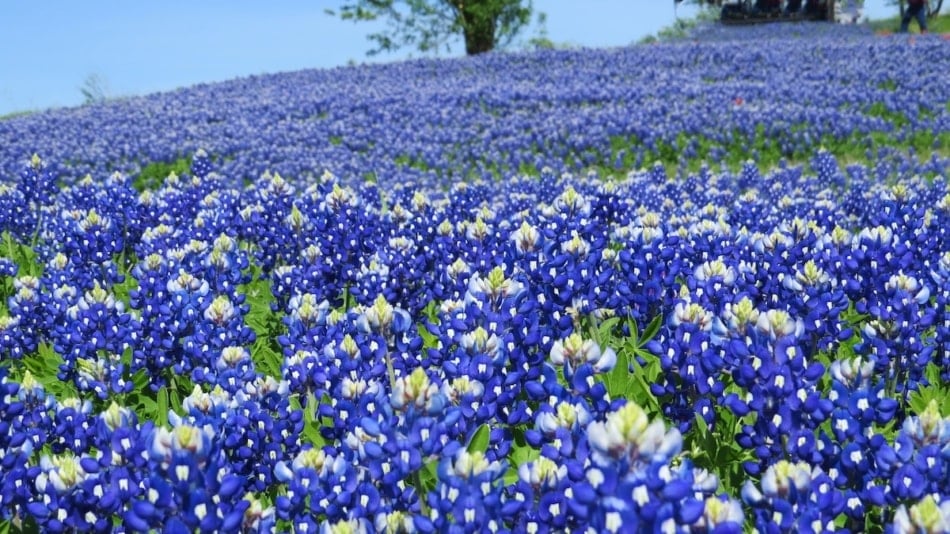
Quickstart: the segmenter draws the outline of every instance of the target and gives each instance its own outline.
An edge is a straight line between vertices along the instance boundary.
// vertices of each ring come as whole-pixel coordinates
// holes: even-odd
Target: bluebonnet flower
[[[940,416],[935,400],[931,402],[919,415],[906,418],[892,448],[890,444],[878,452],[878,462],[887,469],[881,475],[890,477],[890,502],[905,503],[922,499],[926,495],[941,491],[950,482],[950,467],[947,463],[947,455],[950,450],[950,418]]]
[[[943,499],[938,502],[938,497],[929,493],[918,502],[909,507],[902,505],[897,509],[893,523],[888,531],[900,534],[925,534],[950,531],[950,500]]]
[[[744,515],[740,502],[723,495],[707,497],[704,503],[703,514],[691,528],[693,532],[737,533],[743,531]]]
[[[123,517],[126,527],[136,531],[149,530],[159,525],[190,530],[234,529],[241,525],[249,503],[243,499],[243,483],[241,478],[231,473],[220,446],[220,442],[209,427],[200,428],[181,422],[170,430],[164,427],[157,427],[150,433],[148,455],[151,475],[144,483],[142,496],[134,501]]]
[[[24,507],[30,495],[28,466],[28,462],[38,442],[42,446],[42,439],[33,440],[29,434],[29,427],[20,422],[31,418],[30,412],[24,413],[24,409],[31,409],[30,403],[24,403],[20,395],[22,385],[9,381],[6,368],[0,368],[0,467],[5,475],[0,478],[0,518],[7,520],[24,513]],[[35,388],[31,375],[27,373],[23,380],[27,388]]]
[[[592,340],[585,340],[579,334],[575,333],[562,340],[555,341],[551,349],[550,361],[554,366],[563,367],[565,379],[570,382],[575,372],[582,366],[589,365],[594,373],[603,373],[611,370],[616,363],[616,354],[612,348],[602,349]]]
[[[5,348],[9,348],[11,357],[16,358],[21,357],[35,350],[44,330],[45,323],[42,311],[43,297],[42,293],[41,280],[32,276],[22,276],[14,279],[12,284],[14,293],[7,301],[8,313],[4,330],[11,329],[11,333],[15,331],[22,334],[18,339],[10,339],[4,341]]]
[[[881,289],[871,294],[858,308],[866,311],[872,316],[862,329],[863,338],[856,351],[874,353],[876,372],[883,373],[905,400],[910,390],[916,387],[923,377],[922,370],[930,361],[934,349],[920,341],[935,319],[935,311],[928,305],[931,291],[916,278],[900,272],[889,277]]]
[[[784,460],[779,460],[764,471],[759,488],[750,479],[742,487],[742,500],[752,507],[755,528],[762,532],[796,532],[802,529],[807,529],[823,531],[830,529],[841,508],[841,502],[832,495],[824,496],[833,491],[833,486],[829,478],[819,470],[814,470],[804,462],[795,463]]]
[[[791,312],[802,318],[803,325],[807,325],[811,337],[816,339],[814,347],[826,350],[833,347],[840,331],[844,329],[839,316],[847,307],[847,300],[842,289],[835,278],[823,269],[812,258],[799,268],[795,268],[794,275],[785,276],[782,281],[783,287],[792,292],[792,302],[789,307]]]
[[[93,438],[95,430],[94,419],[92,415],[92,404],[89,400],[83,401],[76,398],[63,399],[57,403],[56,410],[54,417],[56,439],[51,445],[53,452],[59,454],[66,450],[70,450],[76,454],[88,450],[89,442]]]
[[[80,391],[92,391],[101,399],[107,398],[110,393],[126,393],[132,390],[133,385],[121,356],[127,348],[133,345],[138,326],[137,322],[124,308],[124,304],[116,299],[111,292],[96,283],[77,302],[66,311],[66,322],[57,326],[52,335],[54,349],[63,356],[64,363],[60,366],[59,379],[74,382]]]
[[[308,448],[300,451],[289,466],[286,462],[278,463],[275,468],[275,477],[287,485],[287,493],[278,497],[275,502],[276,514],[279,519],[290,520],[296,530],[318,528],[316,517],[324,514],[328,521],[336,522],[345,519],[345,511],[355,497],[354,493],[360,478],[357,474],[354,466],[348,464],[342,455],[333,455],[319,449]]]
[[[485,277],[479,273],[473,273],[469,279],[467,291],[465,295],[466,303],[474,303],[479,306],[489,306],[492,311],[498,312],[506,301],[515,301],[525,289],[523,284],[513,277],[507,277],[502,267],[495,267]]]
[[[40,460],[40,471],[35,480],[35,486],[38,493],[38,500],[28,504],[27,508],[32,516],[36,517],[45,530],[52,532],[60,532],[72,530],[93,530],[99,532],[108,531],[111,527],[111,518],[96,513],[95,498],[89,491],[91,477],[95,477],[99,471],[99,465],[95,458],[85,456],[78,458],[68,453],[52,457],[44,455]]]
[[[620,409],[609,414],[605,422],[593,422],[588,427],[588,437],[594,453],[594,459],[604,463],[613,460],[627,462],[630,466],[645,465],[668,460],[679,451],[682,443],[682,435],[676,430],[667,431],[662,420],[650,422],[645,411],[635,403],[629,402]]]
[[[4,183],[0,189],[0,197],[5,205],[2,230],[11,232],[13,236],[24,242],[38,230],[43,217],[48,217],[45,208],[54,205],[58,193],[56,168],[43,161],[40,156],[34,153],[27,164],[19,172],[19,179],[12,187]]]
[[[424,369],[420,368],[415,369],[409,376],[397,378],[393,386],[391,397],[391,403],[394,409],[410,413],[417,412],[421,414],[433,415],[441,413],[447,400],[444,394],[440,391],[438,384],[432,383]]]
[[[11,431],[17,434],[22,433],[26,439],[32,442],[33,448],[39,449],[48,442],[51,430],[55,428],[52,421],[51,413],[56,403],[55,399],[46,392],[44,388],[29,371],[26,371],[20,382],[20,386],[16,391],[18,401],[22,404],[22,411],[18,408],[16,416],[11,425]]]
[[[696,415],[700,415],[708,424],[712,424],[715,418],[710,404],[723,395],[724,385],[716,379],[727,365],[719,350],[727,330],[719,318],[700,304],[681,299],[676,305],[668,321],[668,327],[671,331],[670,339],[658,343],[668,345],[658,353],[664,373],[662,380],[651,385],[651,391],[663,400],[665,413],[677,423],[681,431],[687,430],[693,423]]]
[[[212,290],[220,294],[233,294],[239,285],[250,282],[250,276],[247,272],[249,265],[249,260],[247,252],[241,249],[235,239],[225,234],[221,234],[215,238],[211,249],[204,254],[200,261],[200,266],[192,268],[191,273],[209,282]]]
[[[438,468],[439,481],[434,492],[430,496],[430,507],[438,512],[432,526],[441,531],[474,532],[500,528],[500,519],[497,514],[503,495],[502,478],[507,467],[503,462],[487,460],[483,452],[478,451],[470,452],[462,448],[452,457],[444,457]]]

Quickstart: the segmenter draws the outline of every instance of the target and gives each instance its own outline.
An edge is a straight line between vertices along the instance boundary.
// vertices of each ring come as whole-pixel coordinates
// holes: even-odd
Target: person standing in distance
[[[903,16],[901,24],[901,33],[907,33],[911,19],[916,17],[921,33],[923,34],[927,33],[927,23],[926,0],[908,0],[908,7]]]

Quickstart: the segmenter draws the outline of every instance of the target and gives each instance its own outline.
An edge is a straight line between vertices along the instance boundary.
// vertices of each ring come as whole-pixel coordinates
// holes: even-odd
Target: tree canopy
[[[364,21],[384,20],[387,25],[385,30],[370,35],[369,39],[376,44],[369,54],[395,50],[404,46],[414,47],[422,52],[431,52],[449,48],[453,37],[461,35],[464,41],[466,53],[472,55],[486,52],[507,44],[530,22],[532,11],[532,0],[357,0],[345,2],[338,11],[328,10],[331,15],[339,15],[343,20]]]

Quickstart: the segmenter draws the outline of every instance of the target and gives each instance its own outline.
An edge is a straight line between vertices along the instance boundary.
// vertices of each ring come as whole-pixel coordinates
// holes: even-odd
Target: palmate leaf
[[[252,359],[256,370],[276,379],[280,379],[282,375],[283,356],[276,338],[284,332],[285,327],[281,321],[280,313],[274,311],[271,306],[275,299],[271,287],[270,280],[260,278],[257,267],[251,268],[252,278],[250,283],[239,286],[239,291],[245,295],[245,301],[250,308],[244,318],[246,323],[255,333],[256,340],[250,349]]]
[[[909,403],[911,410],[920,416],[931,402],[935,402],[941,416],[946,417],[950,414],[950,385],[941,379],[940,367],[933,363],[929,363],[925,370],[925,377],[930,385],[918,387],[918,390],[911,392],[909,396]]]
[[[592,336],[602,346],[610,347],[615,350],[617,357],[616,365],[602,377],[608,393],[612,399],[623,398],[634,401],[645,409],[652,417],[662,413],[659,401],[650,390],[650,384],[656,381],[661,371],[658,358],[645,349],[645,345],[658,334],[663,322],[663,315],[658,315],[648,325],[641,336],[635,319],[628,319],[626,323],[629,336],[624,337],[615,329],[620,323],[619,318],[612,318],[601,323]],[[641,365],[637,358],[644,360],[645,364]]]
[[[319,402],[313,392],[309,392],[305,399],[305,404],[301,406],[300,397],[296,394],[292,395],[289,400],[291,410],[303,410],[304,424],[301,437],[305,443],[309,443],[315,447],[321,447],[327,444],[327,441],[320,432],[322,422],[319,416]]]
[[[276,342],[274,337],[266,336],[268,337],[258,337],[252,346],[251,351],[251,356],[256,370],[264,374],[279,380],[282,376],[282,370],[283,356],[274,346]]]
[[[37,259],[37,255],[33,248],[28,245],[21,243],[9,232],[3,232],[2,237],[2,250],[1,255],[10,259],[18,266],[18,276],[41,276],[43,269],[43,265]]]
[[[49,344],[43,343],[37,347],[37,351],[32,354],[25,356],[22,360],[22,368],[30,373],[36,381],[42,385],[45,391],[57,399],[78,398],[78,393],[72,382],[63,381],[57,376],[64,361],[60,355]],[[13,376],[17,381],[22,380],[22,375],[16,372]]]
[[[28,276],[40,276],[44,267],[37,261],[35,252],[28,246],[21,244],[8,232],[3,232],[0,247],[0,257],[6,258],[14,262],[17,266],[17,277]],[[0,280],[0,316],[8,314],[8,299],[14,295],[14,277],[2,276]]]
[[[438,481],[438,474],[437,470],[438,464],[438,459],[433,459],[424,463],[414,475],[416,489],[420,496],[424,499],[427,493],[435,489]]]

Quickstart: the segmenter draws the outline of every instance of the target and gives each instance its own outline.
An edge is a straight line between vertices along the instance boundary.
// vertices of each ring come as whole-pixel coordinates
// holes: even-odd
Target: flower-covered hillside
[[[786,24],[776,28],[718,32],[698,36],[699,41],[604,50],[557,51],[496,55],[454,60],[422,60],[379,66],[368,66],[251,77],[69,110],[54,110],[0,122],[0,156],[6,176],[14,176],[33,152],[64,167],[61,172],[72,180],[119,170],[132,176],[149,163],[174,161],[203,148],[218,159],[223,176],[252,181],[266,170],[297,178],[325,168],[344,178],[372,176],[385,182],[432,172],[443,178],[482,177],[528,171],[535,174],[543,167],[574,172],[593,166],[611,170],[630,170],[662,159],[669,167],[704,158],[711,163],[744,157],[746,147],[755,148],[753,155],[773,162],[781,157],[807,160],[818,146],[864,156],[865,150],[890,160],[892,142],[928,153],[933,147],[946,158],[948,122],[947,45],[942,39],[880,38],[855,28]],[[922,166],[928,164],[927,154],[918,154]]]

